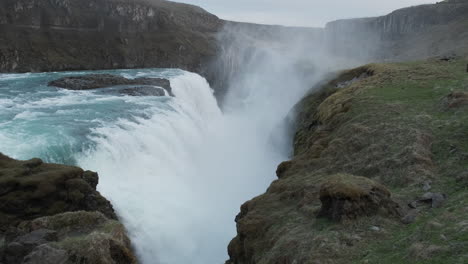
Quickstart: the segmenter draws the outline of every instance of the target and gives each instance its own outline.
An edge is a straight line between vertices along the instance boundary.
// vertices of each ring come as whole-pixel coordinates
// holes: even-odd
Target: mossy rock
[[[459,91],[456,91],[452,92],[446,97],[445,102],[446,107],[450,109],[457,108],[468,105],[468,92]]]
[[[386,187],[368,178],[346,174],[337,174],[328,178],[322,185],[320,191],[320,199],[322,203],[322,207],[319,214],[320,217],[326,217],[331,220],[338,221],[345,219],[356,219],[365,216],[373,216],[377,214],[381,214],[393,216],[399,216],[399,205],[391,199],[391,193]]]
[[[27,161],[20,161],[12,159],[0,153],[0,230],[5,230],[12,226],[16,226],[19,222],[44,216],[48,216],[66,212],[83,210],[88,211],[100,211],[109,218],[116,219],[116,216],[110,203],[95,190],[98,182],[98,176],[95,172],[85,171],[77,167],[54,164],[43,163],[40,159],[34,159]]]
[[[116,220],[110,219],[100,212],[96,212],[76,211],[78,212],[69,212],[52,216],[47,216],[28,221],[21,223],[14,234],[12,229],[8,236],[7,246],[0,245],[0,251],[3,247],[5,251],[5,257],[0,256],[0,262],[9,263],[44,263],[65,263],[69,264],[82,263],[113,263],[130,264],[137,263],[130,241],[122,224]],[[53,234],[52,239],[37,234]]]

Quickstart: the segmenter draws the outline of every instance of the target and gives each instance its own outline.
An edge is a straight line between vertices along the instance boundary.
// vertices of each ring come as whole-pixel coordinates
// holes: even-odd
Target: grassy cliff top
[[[466,60],[446,58],[415,62],[387,64],[372,64],[341,73],[338,77],[305,98],[298,106],[299,115],[295,140],[295,154],[292,160],[282,163],[278,169],[279,179],[272,184],[266,193],[244,204],[237,218],[238,236],[229,244],[230,263],[338,263],[467,263],[468,259],[468,75]],[[377,211],[372,215],[362,215],[356,219],[337,222],[317,217],[321,207],[320,190],[337,173],[362,176],[385,186],[391,193],[392,199],[399,204],[400,217],[387,217]],[[366,213],[365,207],[372,202],[351,203],[347,197],[339,197],[329,204],[346,209],[352,206]]]

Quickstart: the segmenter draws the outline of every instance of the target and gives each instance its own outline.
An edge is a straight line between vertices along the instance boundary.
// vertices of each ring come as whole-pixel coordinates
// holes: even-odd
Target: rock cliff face
[[[325,28],[299,28],[276,26],[268,26],[245,23],[225,22],[223,28],[217,35],[217,42],[220,47],[215,61],[206,73],[210,83],[220,95],[224,95],[226,89],[236,89],[235,85],[230,87],[234,83],[244,74],[245,66],[253,63],[252,58],[259,59],[259,54],[266,54],[270,51],[264,47],[277,49],[279,53],[284,54],[285,61],[298,54],[297,64],[311,65],[328,62],[338,62],[339,65],[331,65],[330,69],[352,67],[370,62],[401,61],[424,59],[437,56],[449,57],[455,55],[468,56],[468,37],[466,29],[468,25],[468,1],[446,1],[431,5],[424,5],[401,9],[381,17],[341,20],[328,23]]]
[[[95,173],[68,166],[42,163],[41,159],[34,159],[27,161],[17,161],[0,154],[0,263],[10,264],[26,263],[30,264],[61,263],[137,263],[124,227],[118,221],[111,204],[96,191],[99,176]]]
[[[453,54],[468,55],[466,27],[468,26],[468,1],[464,0],[455,1],[443,1],[438,3],[411,7],[397,10],[386,16],[371,18],[340,20],[328,23],[325,29],[325,35],[332,52],[344,54],[356,54],[371,61],[382,60],[390,60],[397,61],[428,58],[433,56]]]
[[[119,0],[86,0],[80,1],[58,0],[5,0],[0,3],[0,72],[48,71],[148,67],[175,67],[200,72],[203,67],[215,53],[216,49],[213,34],[218,30],[222,23],[217,17],[206,12],[198,7],[159,0],[139,0],[135,1]]]

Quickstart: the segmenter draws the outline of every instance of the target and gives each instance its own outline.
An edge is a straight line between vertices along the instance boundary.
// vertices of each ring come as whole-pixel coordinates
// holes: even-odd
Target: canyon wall
[[[397,61],[421,59],[434,56],[453,55],[453,54],[464,55],[468,54],[468,47],[467,43],[468,35],[466,29],[468,25],[468,1],[464,0],[442,1],[436,4],[421,5],[397,10],[385,16],[370,18],[340,20],[328,23],[325,28],[326,39],[332,53],[345,54],[354,54],[362,57],[369,61],[375,61],[390,60]]]
[[[0,72],[9,72],[83,70],[120,68],[175,67],[198,72],[215,53],[215,44],[214,33],[218,31],[222,23],[217,17],[208,13],[202,9],[194,6],[163,1],[89,0],[76,1],[62,0],[5,0],[0,3]]]

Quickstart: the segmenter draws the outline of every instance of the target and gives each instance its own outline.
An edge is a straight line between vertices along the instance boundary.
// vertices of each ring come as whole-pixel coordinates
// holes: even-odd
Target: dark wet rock
[[[391,194],[386,187],[367,178],[345,174],[338,174],[328,178],[322,185],[320,191],[320,198],[322,206],[318,216],[328,218],[335,221],[340,221],[344,219],[356,219],[360,217],[381,214],[389,216],[397,216],[400,214],[399,209],[399,205],[391,199]]]
[[[160,78],[142,78],[130,79],[120,76],[108,74],[89,74],[90,75],[64,77],[50,82],[49,86],[57,87],[72,90],[88,90],[115,86],[128,85],[138,85],[142,87],[128,88],[121,90],[122,93],[132,95],[156,95],[160,94],[164,95],[164,92],[149,86],[155,86],[163,88],[170,94],[172,94],[172,92],[169,80]]]
[[[161,88],[152,86],[137,86],[139,87],[124,88],[126,89],[119,90],[119,93],[132,96],[165,96],[166,94],[165,90]]]

